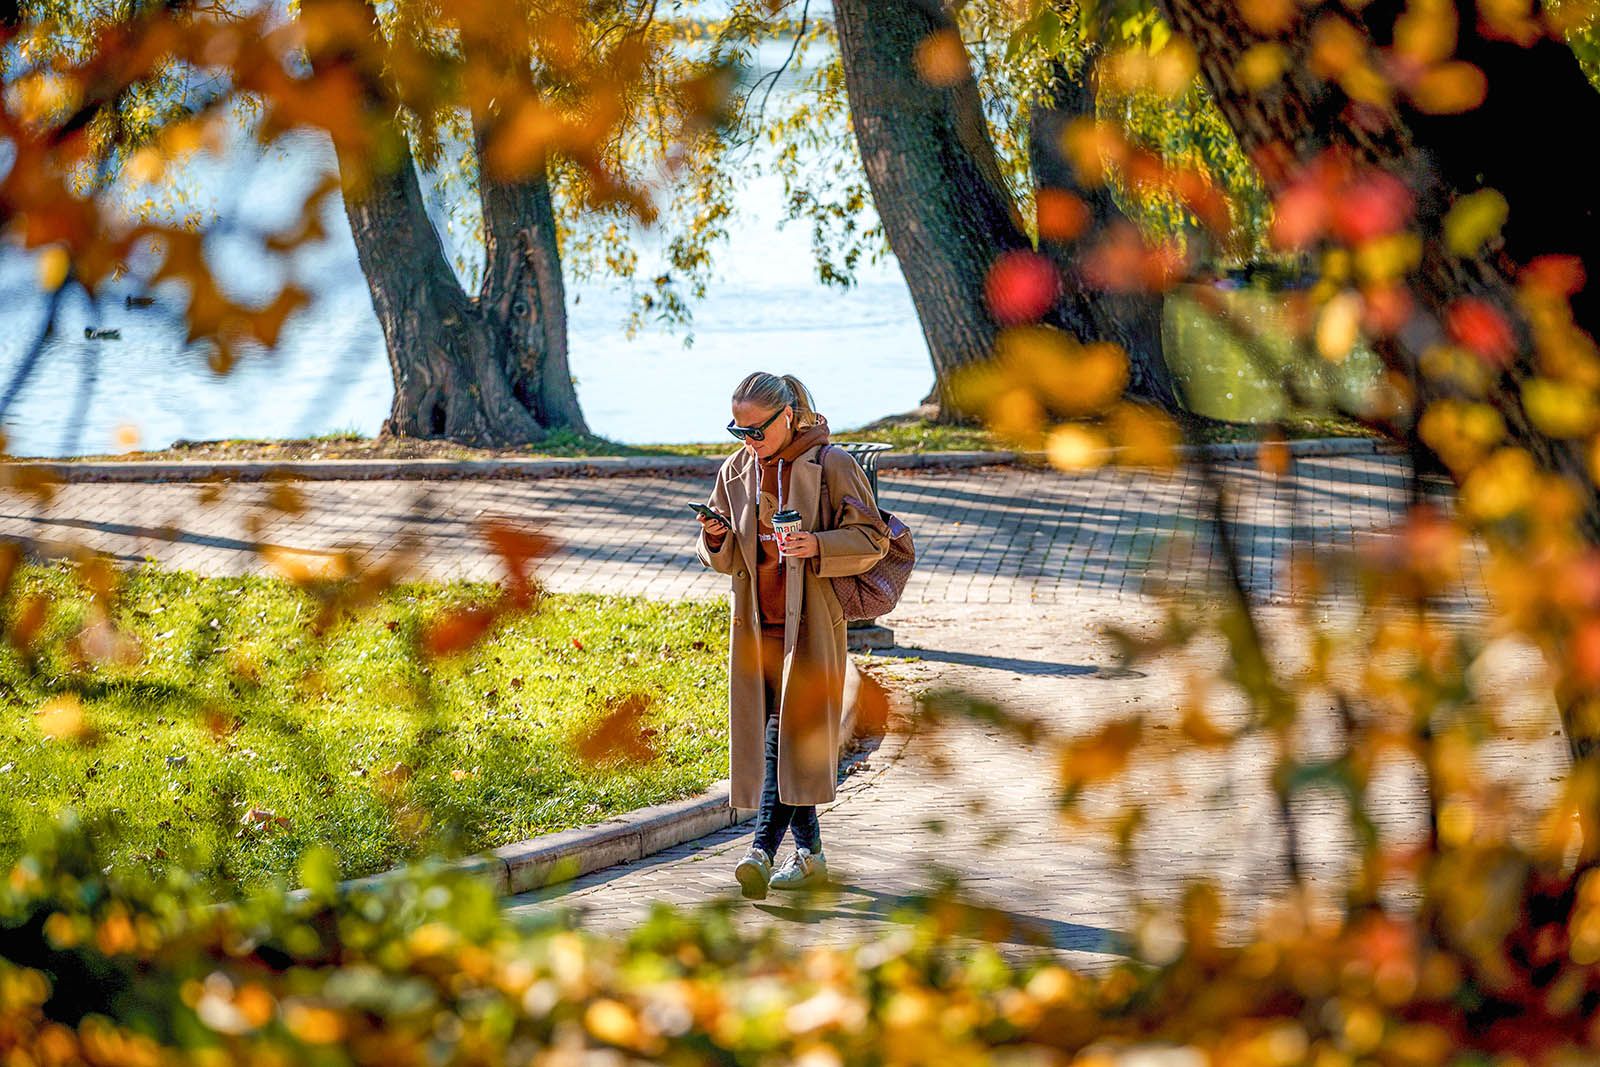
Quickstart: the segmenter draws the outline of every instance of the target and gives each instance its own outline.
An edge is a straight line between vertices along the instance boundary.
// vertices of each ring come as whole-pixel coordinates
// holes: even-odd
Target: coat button
[[[739,570],[735,576],[740,579],[745,579],[747,576],[747,572],[744,570]]]

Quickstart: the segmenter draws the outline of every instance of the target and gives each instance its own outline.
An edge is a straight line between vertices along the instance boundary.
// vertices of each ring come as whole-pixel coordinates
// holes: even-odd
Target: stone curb
[[[720,457],[606,457],[478,460],[328,460],[283,462],[235,461],[150,462],[146,461],[69,462],[16,460],[0,463],[0,486],[31,476],[63,483],[173,483],[252,482],[278,479],[300,481],[447,480],[495,480],[591,477],[624,477],[715,474],[723,461]],[[879,470],[935,470],[1045,463],[1045,453],[1036,451],[883,452],[878,461]],[[1327,456],[1377,453],[1394,447],[1371,438],[1325,438],[1288,441],[1289,452],[1295,456]],[[1179,447],[1183,459],[1203,454],[1217,460],[1253,458],[1260,445],[1254,441]]]
[[[729,802],[730,782],[725,778],[697,797],[640,808],[603,822],[532,838],[450,863],[444,869],[482,876],[491,882],[498,896],[509,896],[568,881],[595,870],[643,858],[755,817],[755,810],[733,808]],[[888,762],[897,759],[910,733],[891,731],[874,751],[856,753],[839,762],[843,772],[881,754]],[[407,868],[395,868],[357,879],[342,881],[337,886],[341,894],[374,889],[404,873]],[[897,705],[902,715],[910,698],[895,690],[888,690],[892,707]],[[289,894],[291,899],[306,898],[309,892],[301,888]],[[840,798],[847,792],[849,778],[839,787]]]

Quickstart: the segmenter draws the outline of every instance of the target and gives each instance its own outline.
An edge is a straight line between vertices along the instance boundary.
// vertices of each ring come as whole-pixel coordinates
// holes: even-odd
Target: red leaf
[[[1393,176],[1376,170],[1347,185],[1334,199],[1331,222],[1333,231],[1343,241],[1354,244],[1396,232],[1405,225],[1411,210],[1411,196],[1405,185]]]
[[[985,284],[985,296],[992,313],[1002,324],[1014,324],[1038,320],[1053,305],[1060,291],[1060,281],[1053,264],[1042,256],[1029,251],[1018,250],[1003,254],[992,265]]]
[[[1449,332],[1456,340],[1470,348],[1486,361],[1502,365],[1508,362],[1515,348],[1515,339],[1512,329],[1503,314],[1491,304],[1478,298],[1466,297],[1454,301],[1447,310],[1446,323]]]
[[[1571,297],[1582,289],[1586,281],[1586,277],[1582,261],[1577,256],[1551,254],[1536,257],[1523,268],[1520,274],[1520,280],[1534,287],[1542,289],[1554,295]]]

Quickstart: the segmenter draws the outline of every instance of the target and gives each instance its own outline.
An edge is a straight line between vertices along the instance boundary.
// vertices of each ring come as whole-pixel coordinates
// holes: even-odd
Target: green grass
[[[128,576],[113,618],[143,649],[137,664],[75,665],[70,641],[84,620],[88,602],[69,569],[26,568],[9,603],[36,592],[54,599],[39,659],[32,671],[9,645],[0,650],[0,862],[14,859],[23,839],[65,807],[114,825],[114,862],[131,865],[184,864],[215,883],[243,887],[292,872],[303,850],[320,842],[336,850],[346,877],[372,872],[435,850],[473,852],[693,794],[726,774],[726,614],[722,604],[664,604],[624,598],[549,596],[538,613],[514,618],[489,639],[458,657],[430,661],[415,652],[420,626],[443,611],[490,598],[494,588],[480,584],[402,586],[319,638],[310,627],[317,608],[309,595],[274,579],[208,579],[145,568]],[[644,721],[658,752],[649,764],[586,763],[572,752],[572,740],[602,715],[607,700],[634,693],[654,698]],[[49,699],[79,699],[93,740],[46,738],[36,713]],[[252,808],[269,811],[287,821],[249,830],[240,821]]]

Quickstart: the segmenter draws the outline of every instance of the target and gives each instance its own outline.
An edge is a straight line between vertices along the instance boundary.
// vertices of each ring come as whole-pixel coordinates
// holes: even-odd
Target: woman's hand
[[[720,536],[730,532],[727,526],[718,519],[714,519],[697,513],[696,518],[709,535]]]
[[[785,557],[804,558],[819,556],[820,548],[818,540],[814,533],[807,531],[799,530],[791,533],[780,541],[780,550]]]
[[[702,527],[702,531],[708,547],[714,551],[719,550],[730,531],[726,525],[719,520],[696,514],[696,517]]]

